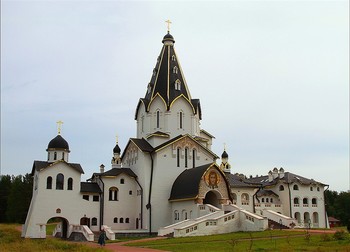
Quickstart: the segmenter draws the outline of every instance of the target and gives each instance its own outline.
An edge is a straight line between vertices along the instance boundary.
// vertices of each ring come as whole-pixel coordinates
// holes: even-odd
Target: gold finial
[[[58,135],[62,134],[61,133],[61,127],[63,123],[64,122],[60,120],[55,123],[57,123]]]
[[[226,143],[224,143],[224,151],[226,151]]]
[[[118,135],[116,135],[116,144],[118,144]]]
[[[172,23],[169,19],[165,21],[167,24],[167,30],[169,34],[170,32],[170,24]]]

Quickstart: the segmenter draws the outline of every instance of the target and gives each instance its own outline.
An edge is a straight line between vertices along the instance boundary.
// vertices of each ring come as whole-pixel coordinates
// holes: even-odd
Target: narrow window
[[[118,188],[114,187],[111,187],[109,190],[109,201],[118,201]]]
[[[266,203],[269,203],[269,198],[266,198]]]
[[[123,178],[121,179],[120,180],[120,184],[124,184],[125,182]]]
[[[279,191],[284,191],[284,186],[282,185],[279,186]]]
[[[273,198],[272,199],[271,197],[270,202],[273,203]]]
[[[50,152],[48,152],[48,162],[50,159]]]
[[[60,175],[59,173],[56,177],[56,190],[63,190],[64,180],[64,175],[60,173]]]
[[[180,167],[180,148],[177,148],[177,167]]]
[[[122,218],[120,218],[120,223],[124,223],[124,219]]]
[[[178,73],[178,69],[177,66],[174,66],[173,71],[174,74],[177,74]]]
[[[57,158],[57,152],[54,152],[54,160],[58,159]]]
[[[299,204],[299,198],[294,198],[294,204]]]
[[[298,185],[294,185],[293,188],[293,190],[299,190]]]
[[[317,199],[315,198],[312,199],[312,204],[315,205],[317,205]]]
[[[50,176],[48,177],[47,178],[47,189],[52,189],[52,177]]]
[[[176,61],[176,59],[175,55],[172,55],[172,61]]]
[[[175,90],[179,90],[180,92],[181,88],[181,81],[178,79],[176,80],[174,86],[175,84]]]
[[[118,219],[119,218],[115,217],[113,222],[116,223],[118,223]]]
[[[64,160],[65,153],[63,151],[62,154],[62,160]]]
[[[99,200],[99,196],[98,195],[94,195],[93,197],[93,201],[98,202]]]
[[[317,191],[320,191],[320,187],[317,187]]]
[[[69,177],[68,182],[67,190],[73,190],[73,180],[74,179],[70,178]]]
[[[308,199],[307,198],[303,198],[303,204],[308,204]]]
[[[142,116],[141,119],[141,132],[144,132],[144,116]]]
[[[92,217],[91,225],[93,226],[97,226],[97,219],[95,216],[93,219]]]
[[[132,195],[132,190],[130,190],[129,193],[129,195]]]
[[[186,169],[188,165],[188,159],[187,161],[188,157],[188,150],[189,149],[185,148],[185,165]]]
[[[262,203],[264,203],[265,199],[263,197],[262,199]]]
[[[129,223],[129,218],[126,218],[125,221],[125,223]]]
[[[196,151],[194,148],[192,151],[192,158],[193,164],[192,165],[194,169],[195,166],[196,152]]]
[[[313,191],[313,187],[310,187],[310,191]]]
[[[160,126],[160,113],[158,110],[156,113],[156,127],[159,128]]]
[[[183,114],[181,111],[179,114],[179,126],[181,130],[183,127]]]

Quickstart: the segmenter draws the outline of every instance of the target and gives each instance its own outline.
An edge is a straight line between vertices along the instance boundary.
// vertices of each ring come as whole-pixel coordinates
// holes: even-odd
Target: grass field
[[[274,230],[275,231],[253,232],[243,232],[219,235],[197,237],[177,238],[173,238],[162,240],[158,240],[149,242],[135,243],[130,244],[130,246],[139,246],[177,252],[189,252],[198,251],[209,252],[247,251],[350,251],[350,238],[348,233],[343,233],[341,239],[335,239],[333,234],[328,234],[324,233],[314,234],[303,232],[284,231]]]
[[[313,234],[309,234],[304,231],[299,232],[272,230],[274,231],[254,232],[242,232],[219,235],[179,238],[171,238],[146,242],[135,242],[128,244],[132,246],[154,248],[169,251],[180,252],[194,252],[198,251],[202,252],[220,252],[253,251],[345,251],[350,252],[350,238],[348,232],[343,232],[338,235],[323,233]],[[0,224],[0,252],[14,252],[19,251],[30,252],[34,251],[47,252],[65,251],[68,252],[90,252],[95,251],[99,252],[108,251],[98,247],[92,247],[79,243],[68,242],[57,238],[37,239],[24,239],[20,237],[20,231],[17,230],[18,224]]]

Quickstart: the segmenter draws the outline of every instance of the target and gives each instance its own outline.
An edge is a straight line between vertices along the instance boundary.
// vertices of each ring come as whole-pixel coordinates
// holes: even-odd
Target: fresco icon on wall
[[[209,188],[210,187],[212,189],[218,188],[218,184],[220,183],[220,177],[217,172],[212,170],[213,171],[208,172],[206,175],[206,182]]]

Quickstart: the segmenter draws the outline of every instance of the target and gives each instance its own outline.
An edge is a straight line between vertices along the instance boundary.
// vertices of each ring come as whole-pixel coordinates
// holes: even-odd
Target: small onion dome
[[[224,149],[224,151],[221,156],[221,158],[228,158],[228,155],[226,151]]]
[[[67,141],[60,135],[58,135],[50,141],[48,145],[48,149],[62,149],[69,150],[69,146]]]
[[[163,38],[162,43],[164,43],[166,41],[170,41],[174,43],[175,43],[175,41],[172,35],[168,32]]]
[[[113,149],[113,153],[120,154],[121,152],[121,150],[119,146],[118,145],[117,143],[116,145]]]

